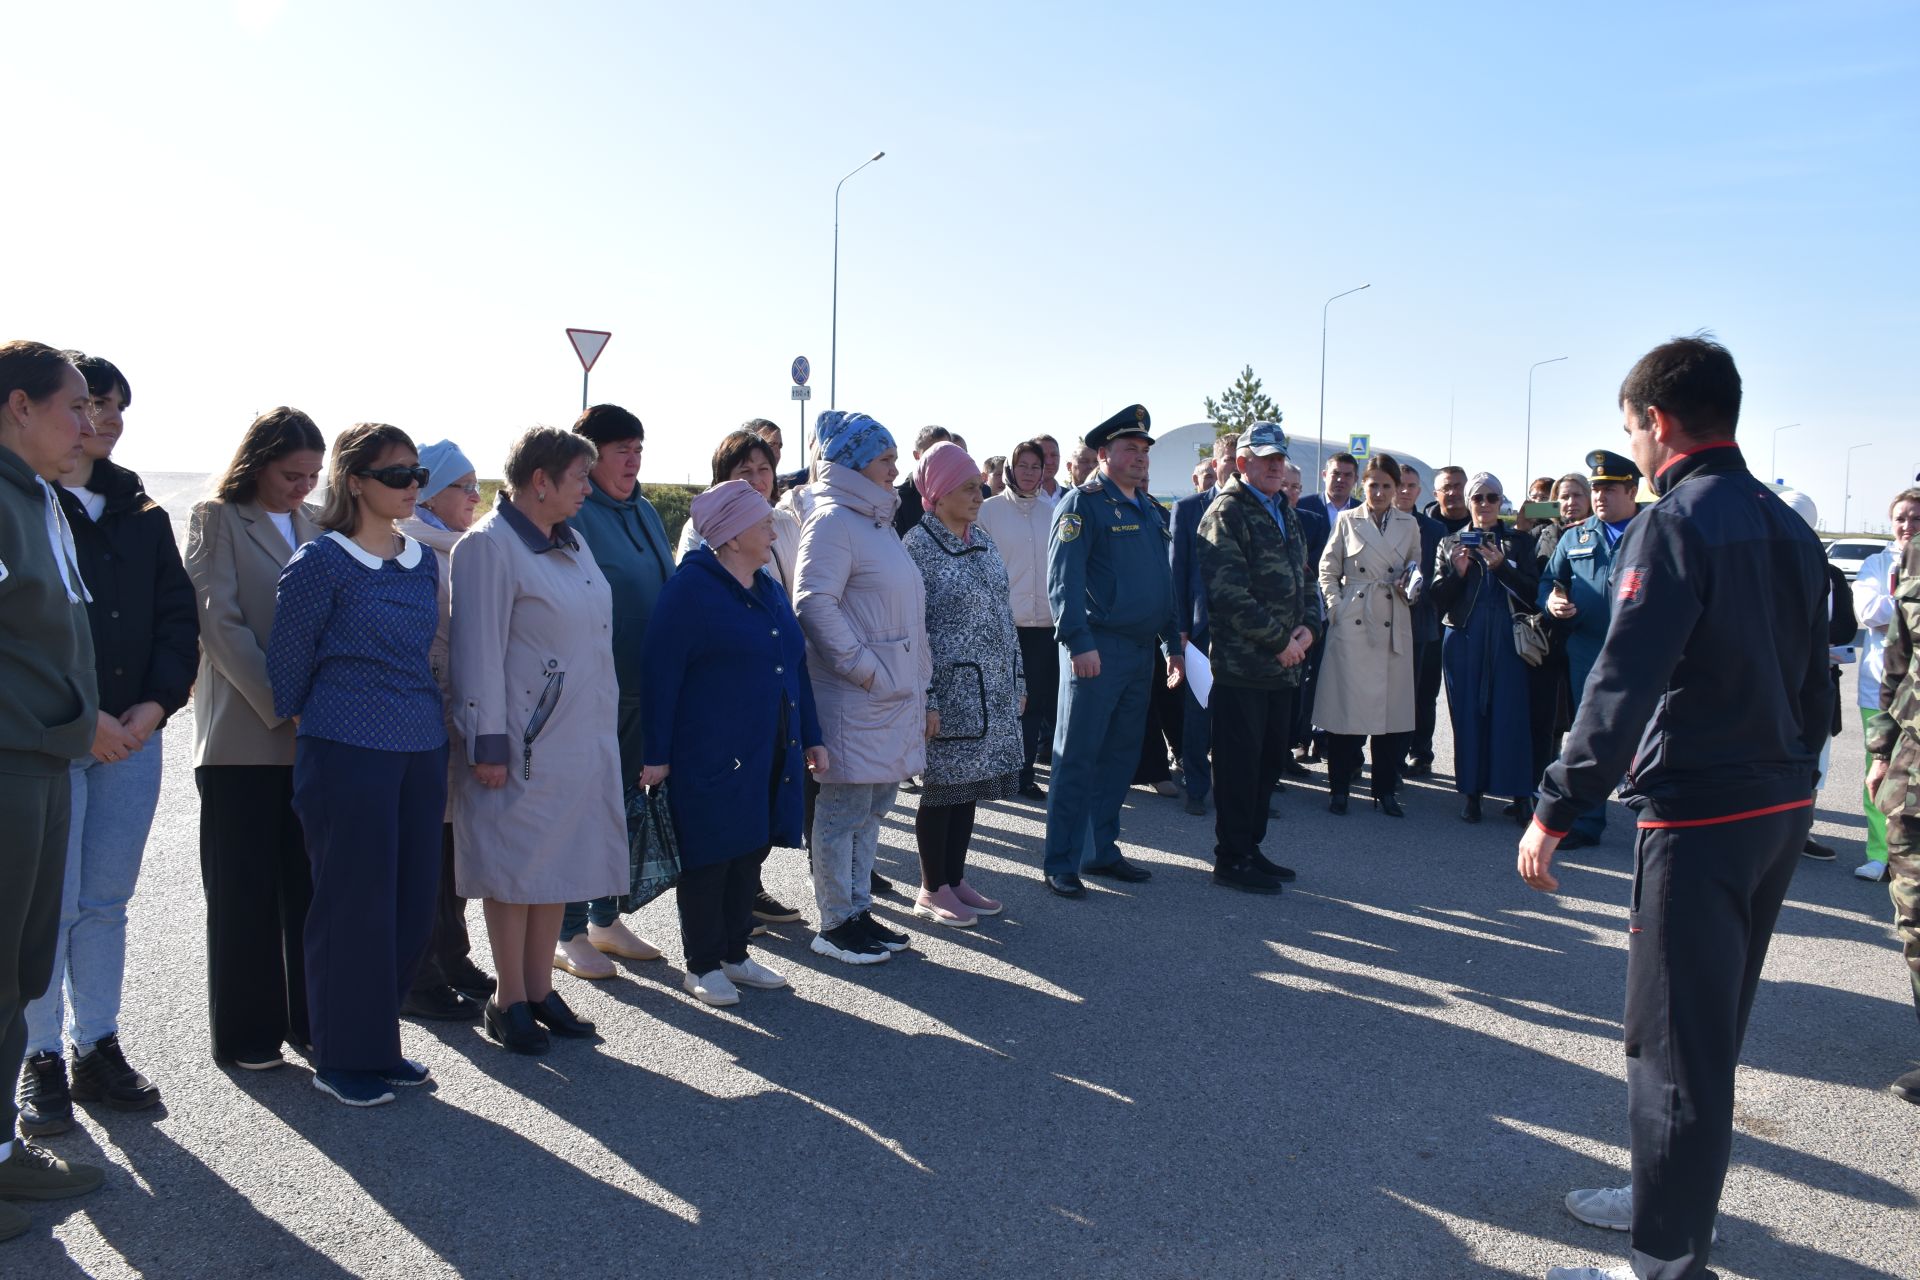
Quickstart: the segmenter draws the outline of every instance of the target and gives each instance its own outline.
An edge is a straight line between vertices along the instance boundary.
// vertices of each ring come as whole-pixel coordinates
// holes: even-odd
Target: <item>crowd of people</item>
[[[256,418],[192,518],[183,557],[168,517],[112,457],[133,398],[126,376],[107,360],[19,341],[0,347],[0,585],[5,597],[0,716],[0,813],[22,851],[0,865],[0,1071],[19,1071],[18,1140],[0,1145],[0,1196],[78,1194],[101,1177],[24,1140],[70,1128],[74,1100],[133,1110],[160,1098],[117,1040],[127,909],[158,797],[165,721],[192,700],[212,1057],[238,1070],[271,1071],[299,1052],[317,1089],[350,1106],[381,1105],[432,1073],[401,1054],[400,1018],[474,1019],[507,1051],[535,1054],[596,1031],[554,988],[555,969],[593,981],[664,952],[632,931],[631,818],[663,793],[682,862],[675,894],[686,992],[715,1007],[788,982],[748,948],[756,932],[809,914],[772,896],[761,873],[774,848],[805,848],[812,887],[813,952],[854,966],[882,963],[914,942],[872,909],[893,887],[874,870],[882,823],[910,788],[921,877],[909,919],[967,929],[1003,910],[966,873],[980,803],[1045,802],[1041,879],[1054,896],[1083,898],[1086,875],[1138,885],[1153,873],[1121,852],[1120,813],[1130,786],[1144,782],[1213,820],[1215,885],[1270,897],[1298,876],[1262,848],[1285,780],[1325,764],[1328,810],[1344,816],[1363,774],[1374,812],[1407,818],[1405,779],[1431,776],[1440,690],[1451,721],[1460,819],[1479,824],[1487,796],[1551,852],[1601,842],[1610,778],[1582,705],[1633,682],[1614,622],[1664,566],[1625,561],[1646,479],[1664,495],[1680,460],[1731,441],[1733,413],[1649,478],[1635,458],[1596,448],[1577,473],[1535,480],[1516,509],[1497,475],[1336,452],[1308,495],[1279,421],[1225,433],[1171,510],[1148,492],[1151,416],[1129,405],[1063,450],[1043,434],[981,464],[947,428],[920,428],[905,460],[893,431],[863,412],[820,414],[804,469],[781,475],[781,429],[758,418],[725,435],[677,541],[639,486],[646,429],[629,410],[596,404],[566,430],[535,426],[512,444],[499,501],[482,516],[478,468],[456,440],[421,443],[394,425],[357,423],[328,441],[307,414],[282,406]],[[1857,625],[1867,630],[1858,693],[1864,724],[1893,696],[1886,644],[1920,501],[1911,488],[1892,503],[1896,544],[1847,583],[1823,581],[1818,669],[1829,700]],[[1768,776],[1805,775],[1797,823],[1822,772],[1788,732]],[[1867,879],[1887,876],[1888,828],[1869,789]],[[1666,386],[1683,384],[1725,352],[1661,352]],[[492,974],[474,961],[466,903],[481,899]],[[1814,513],[1799,499],[1797,531],[1767,530],[1803,558]],[[1635,418],[1661,412],[1631,381],[1622,394],[1636,453]],[[1636,740],[1652,709],[1634,704],[1606,728]],[[1797,855],[1832,857],[1799,822]]]

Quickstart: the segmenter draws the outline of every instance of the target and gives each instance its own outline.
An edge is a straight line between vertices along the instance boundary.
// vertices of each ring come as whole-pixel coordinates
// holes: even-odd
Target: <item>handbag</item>
[[[618,913],[630,914],[642,908],[674,886],[680,878],[681,862],[665,785],[650,789],[631,784],[624,792],[629,849],[629,891],[619,900]]]
[[[1511,616],[1513,642],[1518,655],[1529,667],[1539,667],[1546,661],[1551,647],[1551,638],[1545,615],[1539,612],[1523,612],[1518,605],[1518,596],[1503,583]]]

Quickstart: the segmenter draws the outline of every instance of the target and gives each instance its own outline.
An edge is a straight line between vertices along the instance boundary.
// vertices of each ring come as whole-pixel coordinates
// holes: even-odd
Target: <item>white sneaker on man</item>
[[[1549,1268],[1546,1280],[1636,1280],[1631,1265],[1623,1264],[1618,1266],[1606,1269],[1590,1266],[1557,1266]]]
[[[739,1003],[739,991],[722,971],[716,970],[705,974],[686,973],[683,979],[683,988],[702,1002],[713,1007],[731,1006]]]
[[[1624,1232],[1631,1230],[1632,1212],[1632,1188],[1628,1187],[1584,1189],[1569,1192],[1563,1200],[1569,1214],[1587,1225]],[[1712,1238],[1717,1241],[1717,1225]]]
[[[785,988],[789,984],[784,976],[749,957],[741,964],[723,963],[722,974],[735,985],[764,990]]]
[[[1868,860],[1855,870],[1854,875],[1858,878],[1872,882],[1885,882],[1888,878],[1887,863],[1883,861]]]
[[[553,967],[584,979],[597,981],[612,978],[616,972],[614,964],[596,949],[585,933],[556,945]]]

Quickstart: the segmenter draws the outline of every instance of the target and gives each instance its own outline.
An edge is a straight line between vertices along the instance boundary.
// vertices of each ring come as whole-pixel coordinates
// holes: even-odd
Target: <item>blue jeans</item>
[[[71,819],[51,982],[45,995],[27,1007],[27,1054],[62,1051],[62,1032],[79,1053],[90,1050],[100,1039],[117,1033],[125,965],[127,905],[134,891],[159,794],[163,762],[162,732],[156,732],[142,749],[122,761],[104,765],[89,755],[70,766]]]
[[[816,803],[811,850],[811,869],[822,934],[869,909],[871,902],[871,876],[876,856],[881,823],[894,804],[899,784],[822,783]]]

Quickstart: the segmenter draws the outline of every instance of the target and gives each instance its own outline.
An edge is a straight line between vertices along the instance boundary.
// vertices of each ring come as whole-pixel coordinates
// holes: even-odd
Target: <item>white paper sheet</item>
[[[1208,656],[1188,641],[1184,649],[1185,680],[1202,709],[1208,706],[1213,680]]]

